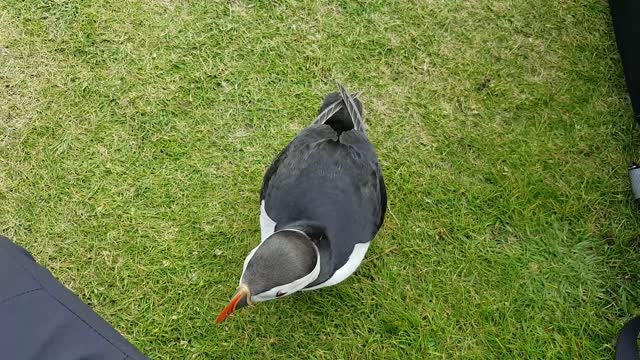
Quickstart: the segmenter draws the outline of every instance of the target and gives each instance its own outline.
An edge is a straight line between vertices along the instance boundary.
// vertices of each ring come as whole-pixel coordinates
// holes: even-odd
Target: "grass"
[[[369,359],[394,358],[611,358],[617,332],[625,320],[640,311],[640,218],[632,203],[626,171],[628,161],[637,157],[637,140],[605,1],[572,0],[492,1],[223,1],[3,0],[0,9],[0,232],[13,238],[139,348],[154,359],[264,358]],[[363,99],[370,137],[376,146],[386,178],[390,204],[387,221],[357,274],[338,287],[297,295],[241,311],[219,327],[212,322],[235,289],[245,255],[259,241],[258,195],[264,170],[282,147],[314,118],[323,96],[334,89],[334,78],[353,91],[366,90]]]

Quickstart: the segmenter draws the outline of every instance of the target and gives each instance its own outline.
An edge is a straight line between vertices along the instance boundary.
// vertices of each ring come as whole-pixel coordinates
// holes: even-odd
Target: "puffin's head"
[[[217,323],[224,321],[226,317],[238,309],[259,302],[290,295],[304,288],[318,277],[320,269],[318,249],[308,236],[303,232],[296,230],[282,230],[272,234],[259,245],[251,251],[245,260],[239,287],[229,303],[220,314],[217,319]]]

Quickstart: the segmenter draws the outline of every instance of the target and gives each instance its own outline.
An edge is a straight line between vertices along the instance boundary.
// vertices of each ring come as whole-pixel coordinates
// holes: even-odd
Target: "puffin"
[[[260,219],[261,241],[245,258],[238,288],[231,300],[215,320],[220,323],[236,310],[260,302],[288,296],[300,291],[314,290],[339,284],[353,274],[362,262],[372,241],[384,222],[387,205],[386,188],[376,152],[366,133],[362,116],[362,104],[358,98],[361,93],[351,94],[336,80],[339,91],[328,94],[323,101],[318,115],[309,126],[301,131],[279,154],[265,172],[260,193]]]

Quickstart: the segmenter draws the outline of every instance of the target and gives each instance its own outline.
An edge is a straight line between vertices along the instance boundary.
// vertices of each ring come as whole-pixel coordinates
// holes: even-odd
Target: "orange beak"
[[[246,286],[242,285],[236,292],[227,306],[223,310],[216,319],[216,323],[221,323],[230,315],[236,310],[249,305],[250,294],[249,290]]]

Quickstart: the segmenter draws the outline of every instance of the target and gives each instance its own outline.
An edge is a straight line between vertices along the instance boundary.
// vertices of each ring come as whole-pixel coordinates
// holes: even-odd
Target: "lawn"
[[[152,359],[286,359],[477,358],[611,358],[617,331],[630,316],[640,312],[640,219],[631,199],[626,167],[638,155],[640,132],[635,131],[605,0],[258,1],[116,0],[2,0],[0,12],[0,232],[31,251],[34,257]],[[335,78],[353,92],[361,89],[369,135],[379,154],[389,193],[387,220],[356,275],[336,287],[300,294],[242,310],[219,326],[213,322],[235,290],[245,256],[259,242],[259,192],[264,171],[280,150],[315,117],[324,94],[335,90]]]

